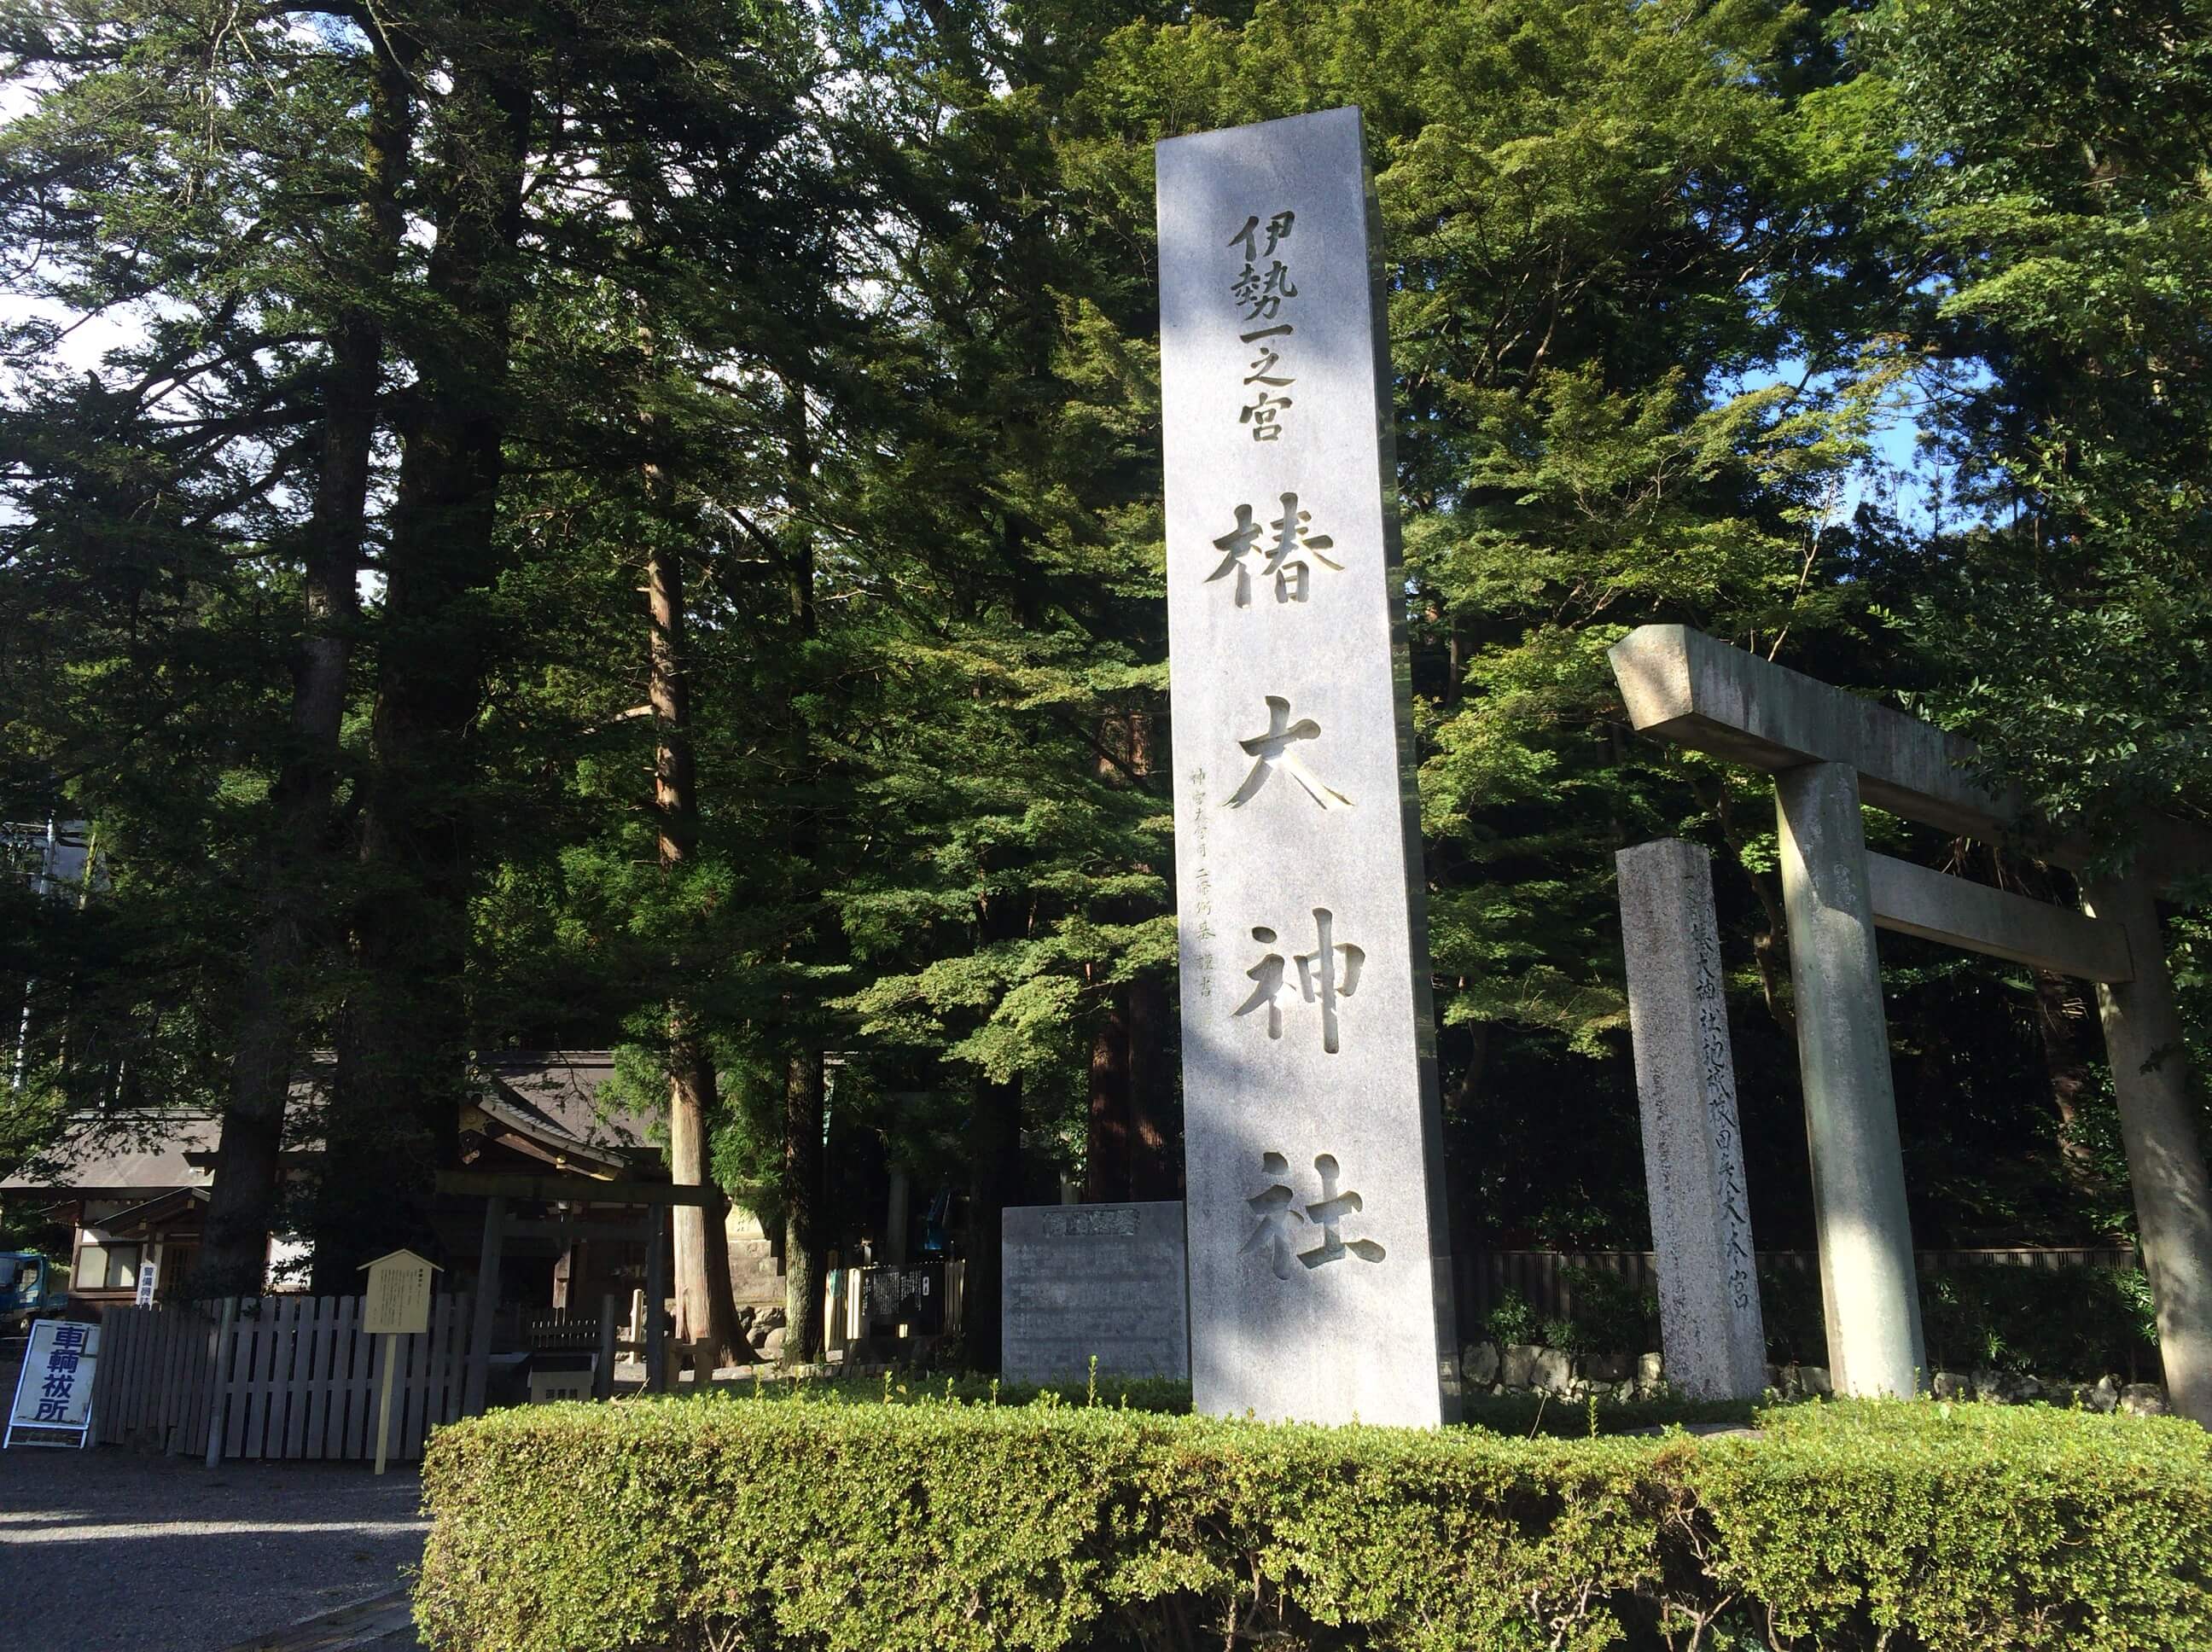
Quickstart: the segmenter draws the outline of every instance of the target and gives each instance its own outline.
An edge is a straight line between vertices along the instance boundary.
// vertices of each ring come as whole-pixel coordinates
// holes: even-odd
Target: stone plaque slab
[[[1456,1413],[1457,1388],[1401,608],[1388,367],[1373,258],[1376,217],[1358,111],[1344,109],[1163,142],[1157,147],[1167,530],[1194,1400],[1200,1411],[1282,1418],[1434,1425]]]
[[[1005,1281],[1002,1313],[1002,1374],[1010,1382],[1038,1382],[1083,1379],[1095,1355],[1101,1375],[1186,1378],[1189,1369],[1189,1324],[1187,1303],[1184,1205],[1179,1200],[1116,1205],[1009,1207],[1003,1213]]]

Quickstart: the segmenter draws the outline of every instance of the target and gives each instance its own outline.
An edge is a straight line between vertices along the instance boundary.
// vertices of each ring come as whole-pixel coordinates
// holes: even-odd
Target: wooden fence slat
[[[216,1327],[204,1322],[204,1315],[195,1303],[187,1312],[192,1316],[179,1324],[178,1333],[179,1364],[185,1375],[183,1391],[177,1397],[179,1430],[171,1449],[177,1455],[189,1455],[197,1450],[204,1455],[205,1388],[212,1362],[212,1339]]]
[[[123,1423],[122,1385],[117,1379],[117,1368],[110,1364],[108,1357],[111,1344],[118,1339],[107,1321],[114,1320],[119,1331],[120,1310],[112,1312],[102,1322],[102,1357],[94,1371],[93,1405],[95,1436],[102,1444],[119,1442]]]
[[[312,1430],[322,1395],[319,1336],[322,1299],[303,1296],[297,1327],[294,1370],[295,1391],[287,1424],[286,1458],[302,1461],[310,1455]]]
[[[306,1394],[302,1387],[301,1326],[307,1299],[288,1296],[278,1311],[279,1337],[278,1358],[273,1370],[270,1424],[264,1453],[270,1458],[289,1458],[296,1455],[290,1446],[295,1432],[294,1412],[304,1410]]]
[[[312,1297],[295,1297],[288,1299],[290,1309],[285,1415],[282,1439],[282,1456],[287,1460],[298,1460],[303,1455],[306,1418],[313,1397],[313,1369]],[[272,1438],[272,1455],[277,1442]]]
[[[342,1460],[348,1456],[348,1438],[354,1414],[358,1312],[356,1297],[337,1297],[332,1317],[330,1401],[325,1449],[327,1457]]]
[[[264,1457],[277,1460],[283,1459],[293,1394],[293,1368],[297,1354],[297,1326],[301,1300],[295,1297],[281,1299],[275,1315],[276,1334],[274,1353],[270,1366]]]
[[[424,1364],[425,1345],[434,1331],[436,1318],[434,1298],[428,1328],[424,1333],[397,1339],[395,1351],[400,1362],[392,1452],[396,1461],[406,1461],[416,1455],[419,1449],[422,1409],[427,1387],[427,1370]]]
[[[193,1427],[186,1454],[204,1456],[219,1414],[219,1397],[216,1391],[222,1351],[222,1334],[219,1304],[209,1304],[216,1310],[210,1315],[205,1334],[206,1356],[200,1368],[199,1387],[195,1399]]]
[[[357,1305],[349,1315],[347,1337],[350,1355],[347,1442],[343,1455],[349,1459],[362,1459],[372,1450],[373,1412],[378,1349],[376,1339],[362,1334],[360,1329],[361,1313]]]
[[[307,1460],[320,1460],[325,1455],[324,1442],[331,1391],[331,1298],[314,1297],[306,1334],[307,1345],[305,1376],[307,1390],[297,1455]]]
[[[349,1413],[343,1450],[339,1455],[349,1460],[359,1460],[373,1449],[369,1413],[374,1392],[378,1339],[359,1333],[359,1298],[355,1298],[348,1318],[352,1360],[348,1388]]]
[[[173,1453],[189,1449],[193,1402],[198,1385],[195,1362],[198,1315],[188,1308],[173,1309],[164,1318],[167,1328],[168,1352],[165,1370],[165,1399],[163,1421],[164,1449]]]
[[[273,1384],[271,1372],[278,1354],[279,1343],[274,1311],[265,1297],[258,1300],[256,1323],[255,1356],[250,1369],[242,1455],[254,1459],[265,1455],[269,1401]]]
[[[394,1360],[396,1373],[393,1421],[390,1449],[392,1461],[406,1460],[416,1386],[416,1367],[419,1364],[424,1334],[392,1338],[389,1353]]]
[[[249,1455],[264,1459],[276,1455],[282,1438],[283,1378],[286,1339],[283,1304],[263,1298],[263,1319],[266,1346],[256,1384],[257,1416],[249,1422]]]
[[[102,1362],[112,1360],[118,1388],[112,1402],[116,1414],[115,1438],[126,1442],[136,1436],[143,1418],[143,1374],[142,1351],[145,1339],[145,1312],[134,1307],[113,1310],[102,1320]],[[94,1404],[103,1398],[95,1391]]]
[[[147,1398],[149,1383],[154,1326],[153,1310],[133,1308],[117,1313],[118,1368],[126,1392],[118,1398],[122,1401],[119,1418],[125,1437],[134,1442],[143,1435],[149,1423]],[[106,1335],[103,1324],[103,1347]]]
[[[446,1397],[440,1416],[441,1424],[455,1422],[461,1416],[465,1400],[465,1382],[467,1363],[473,1351],[469,1342],[474,1321],[472,1293],[457,1293],[453,1299],[453,1334],[449,1345],[448,1367],[445,1376]]]
[[[344,1460],[351,1416],[355,1337],[352,1298],[335,1297],[331,1316],[328,1394],[324,1434],[324,1455],[332,1460]]]
[[[260,1317],[257,1298],[241,1298],[240,1303],[239,1337],[228,1397],[230,1413],[227,1424],[226,1455],[247,1456],[258,1450],[257,1427],[258,1411],[255,1385],[267,1351],[264,1320]]]
[[[117,1309],[104,1315],[101,1323],[102,1342],[100,1362],[95,1369],[94,1400],[99,1438],[104,1442],[121,1443],[128,1438],[132,1403],[129,1369],[131,1310]]]
[[[427,1333],[407,1340],[422,1345],[416,1352],[419,1370],[410,1387],[410,1423],[403,1455],[409,1460],[419,1459],[429,1430],[436,1422],[435,1408],[441,1399],[437,1381],[450,1332],[451,1297],[433,1299]]]
[[[179,1352],[185,1315],[179,1309],[156,1309],[149,1317],[149,1389],[144,1397],[151,1437],[166,1451],[173,1449],[175,1435],[175,1412],[179,1387],[185,1378]]]
[[[261,1351],[259,1319],[247,1315],[253,1299],[242,1297],[239,1301],[228,1379],[225,1383],[223,1456],[234,1458],[246,1455],[252,1382]]]
[[[142,1398],[148,1436],[166,1452],[173,1442],[173,1413],[178,1387],[183,1375],[178,1352],[181,1313],[170,1308],[150,1310],[147,1327],[148,1337],[147,1388]]]

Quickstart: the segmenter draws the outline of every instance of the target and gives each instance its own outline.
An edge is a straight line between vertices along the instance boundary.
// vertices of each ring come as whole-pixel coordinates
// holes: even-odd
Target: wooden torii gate
[[[583,1202],[649,1206],[651,1211],[645,1287],[647,1307],[644,1356],[647,1389],[658,1388],[663,1382],[665,1365],[660,1303],[667,1290],[663,1260],[670,1206],[706,1205],[714,1193],[707,1187],[650,1182],[455,1170],[438,1172],[434,1186],[440,1193],[484,1197],[485,1212],[462,1414],[480,1415],[485,1407],[491,1339],[499,1297],[498,1284],[504,1241],[509,1236],[572,1234],[634,1237],[630,1230],[609,1224],[567,1222],[510,1223],[506,1213],[509,1200],[528,1203]],[[603,1398],[611,1373],[603,1369],[597,1376]]]
[[[2212,871],[2212,830],[2160,815],[2142,821],[2136,860],[2124,875],[2083,877],[2079,913],[1870,853],[1864,845],[1860,802],[1984,841],[2015,838],[2033,822],[2019,795],[1992,793],[1977,776],[1978,750],[1971,742],[1676,624],[1635,629],[1608,656],[1638,731],[1775,774],[1784,886],[1831,1363],[1839,1392],[1910,1394],[1927,1378],[1874,932],[1887,927],[2095,982],[2168,1386],[2175,1410],[2212,1428],[2212,1202],[2155,899],[2169,884]],[[2091,859],[2082,845],[2062,843],[2036,848],[2043,858],[2078,871]],[[1837,1259],[1849,1257],[1853,1277],[1837,1278]]]

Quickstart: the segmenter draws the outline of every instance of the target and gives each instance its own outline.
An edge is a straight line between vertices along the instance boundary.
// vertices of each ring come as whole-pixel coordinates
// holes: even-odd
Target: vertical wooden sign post
[[[438,1266],[410,1250],[401,1248],[363,1266],[368,1278],[363,1309],[362,1332],[381,1337],[381,1376],[374,1473],[382,1475],[386,1470],[394,1379],[399,1338],[428,1331],[433,1274]]]
[[[1441,1146],[1396,524],[1391,384],[1375,258],[1377,222],[1358,109],[1341,109],[1162,142],[1157,149],[1166,521],[1187,1145],[1190,1339],[1194,1405],[1200,1411],[1284,1419],[1436,1425],[1458,1412],[1456,1341],[1441,1175]]]

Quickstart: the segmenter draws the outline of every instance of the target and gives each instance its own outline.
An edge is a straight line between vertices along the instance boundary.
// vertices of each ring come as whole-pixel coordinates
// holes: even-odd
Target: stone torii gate
[[[1993,793],[1977,778],[1972,743],[1676,624],[1637,629],[1608,655],[1637,730],[1775,774],[1780,853],[1831,1365],[1839,1393],[1911,1393],[1927,1376],[1875,938],[1877,927],[1911,933],[2095,982],[2170,1394],[2176,1411],[2212,1428],[2212,1200],[2154,898],[2168,884],[2212,869],[2212,830],[2162,816],[2145,818],[2135,866],[2120,877],[2085,877],[2078,913],[1868,852],[1860,813],[1861,799],[1902,817],[1990,841],[2014,835],[2028,816],[2020,796]],[[2078,844],[2041,849],[2054,862],[2079,870],[2089,857]]]

